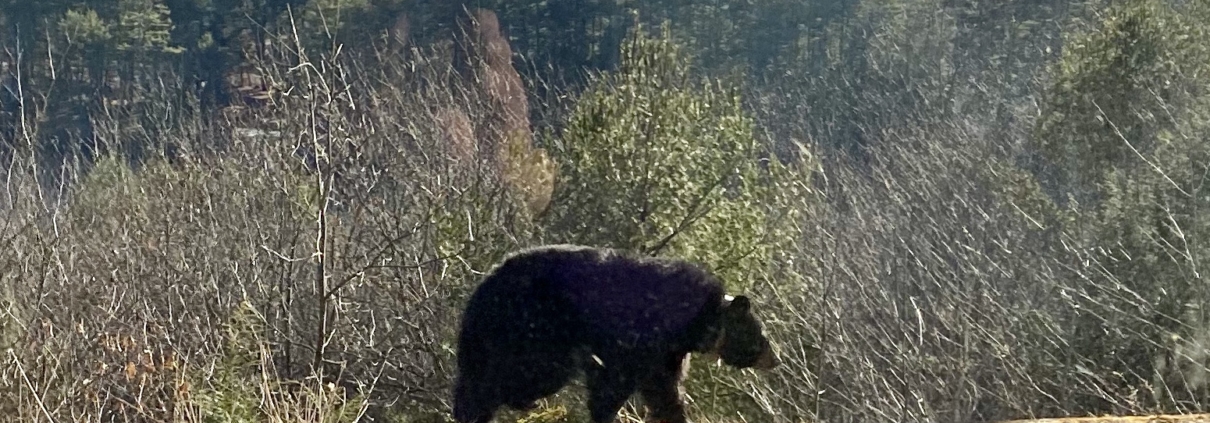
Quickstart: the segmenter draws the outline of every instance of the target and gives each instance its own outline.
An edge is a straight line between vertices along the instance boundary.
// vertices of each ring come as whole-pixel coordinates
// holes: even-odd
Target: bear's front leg
[[[596,367],[586,372],[587,376],[587,388],[589,392],[588,406],[592,423],[614,423],[618,412],[629,398],[636,390],[636,379],[627,374],[626,369],[618,368]]]
[[[639,391],[648,409],[645,421],[652,423],[688,423],[682,399],[681,381],[687,368],[688,354],[675,354],[666,359],[660,367],[645,378],[639,386]]]

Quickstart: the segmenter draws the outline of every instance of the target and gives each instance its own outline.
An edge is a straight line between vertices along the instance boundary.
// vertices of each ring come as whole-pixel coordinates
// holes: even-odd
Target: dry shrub
[[[472,122],[465,111],[453,108],[439,110],[435,116],[436,124],[441,131],[443,143],[447,146],[451,154],[454,158],[470,167],[478,160],[478,150]]]
[[[476,277],[508,251],[531,244],[534,228],[491,169],[465,164],[448,140],[465,139],[466,122],[490,122],[476,87],[448,81],[450,55],[438,48],[404,61],[396,57],[303,56],[281,37],[253,67],[258,79],[279,88],[270,107],[231,108],[213,120],[196,114],[155,141],[176,147],[172,153],[150,153],[140,160],[127,160],[118,149],[88,169],[67,168],[74,182],[61,187],[38,183],[32,167],[13,167],[5,190],[23,201],[11,203],[0,261],[4,265],[0,340],[4,345],[0,409],[23,420],[110,419],[117,421],[188,421],[206,417],[207,407],[199,404],[199,382],[212,382],[215,369],[234,365],[224,359],[232,339],[226,325],[246,304],[261,321],[247,350],[256,352],[255,372],[235,372],[226,383],[205,388],[211,398],[226,398],[209,410],[237,411],[252,404],[249,413],[283,421],[313,420],[331,408],[330,394],[349,399],[365,391],[372,414],[383,415],[388,406],[409,417],[446,411],[453,350],[451,343],[462,301]],[[102,138],[117,140],[144,133],[138,120],[115,113],[97,118]],[[270,395],[302,380],[313,397],[269,401]],[[377,59],[374,69],[356,68]]]

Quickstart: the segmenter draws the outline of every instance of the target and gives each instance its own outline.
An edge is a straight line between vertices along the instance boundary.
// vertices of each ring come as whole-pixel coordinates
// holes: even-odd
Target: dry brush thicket
[[[401,421],[440,421],[447,411],[458,309],[476,280],[507,251],[544,241],[541,217],[557,179],[547,153],[534,147],[522,81],[501,59],[508,51],[489,12],[478,12],[480,24],[463,26],[476,42],[359,58],[303,51],[298,43],[278,45],[258,69],[271,92],[262,108],[233,110],[212,121],[185,108],[160,110],[179,123],[151,138],[137,117],[142,108],[106,116],[97,136],[112,145],[143,139],[144,157],[131,165],[121,154],[58,172],[37,163],[32,153],[16,154],[6,174],[0,235],[0,413],[17,421],[349,421],[365,413],[398,415]],[[1202,410],[1205,389],[1184,372],[1157,367],[1147,374],[1124,374],[1110,351],[1073,344],[1097,332],[1106,345],[1147,345],[1191,368],[1206,360],[1149,336],[1148,300],[1123,291],[1099,270],[1098,255],[1066,247],[1064,235],[1050,229],[1041,192],[1013,162],[1027,125],[993,136],[974,118],[946,117],[866,135],[880,139],[866,164],[813,144],[822,166],[807,179],[793,180],[780,200],[802,214],[784,229],[795,238],[765,269],[751,269],[752,292],[784,364],[772,373],[740,372],[697,363],[690,391],[692,413],[706,421],[838,422],[909,421],[959,422],[1108,411]],[[808,132],[781,103],[794,103],[794,90],[770,90],[782,96],[751,97],[761,127]],[[530,421],[559,421],[555,405]],[[774,133],[767,143],[800,134]],[[474,66],[450,65],[461,56]]]
[[[473,125],[490,131],[501,104],[474,85],[452,82],[451,44],[430,52],[412,51],[416,60],[387,55],[354,60],[302,51],[299,44],[282,44],[257,69],[271,91],[263,108],[230,108],[211,121],[189,107],[162,110],[180,123],[153,140],[143,136],[139,109],[109,115],[97,135],[110,148],[135,139],[147,143],[142,160],[129,163],[123,150],[87,166],[66,166],[64,175],[46,170],[25,155],[16,155],[6,182],[4,239],[3,398],[0,410],[23,421],[102,418],[155,421],[225,412],[252,417],[269,393],[295,394],[330,382],[344,393],[375,392],[374,401],[394,401],[402,413],[444,413],[457,308],[475,275],[502,254],[532,239],[528,203],[497,172],[498,159],[466,154],[465,131]],[[293,380],[304,382],[299,390],[275,383]]]

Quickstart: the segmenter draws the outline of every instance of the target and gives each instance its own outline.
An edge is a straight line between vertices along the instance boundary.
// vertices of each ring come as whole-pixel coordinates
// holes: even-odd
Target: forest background
[[[705,422],[959,422],[1070,415],[1203,412],[1210,408],[1210,288],[1201,265],[1210,261],[1210,42],[1210,2],[1194,0],[551,0],[541,1],[331,0],[4,0],[0,2],[0,215],[0,414],[18,421],[447,421],[459,308],[480,277],[507,252],[547,242],[587,243],[697,260],[724,277],[731,290],[751,295],[784,364],[773,372],[742,371],[695,362],[686,388],[693,417]],[[544,403],[535,413],[504,413],[511,422],[585,421],[578,385]]]

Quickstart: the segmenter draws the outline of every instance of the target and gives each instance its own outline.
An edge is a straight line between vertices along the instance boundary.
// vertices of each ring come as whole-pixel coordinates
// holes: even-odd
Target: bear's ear
[[[746,312],[751,308],[750,299],[745,296],[741,295],[733,298],[730,302],[728,309],[732,311],[739,312]]]

